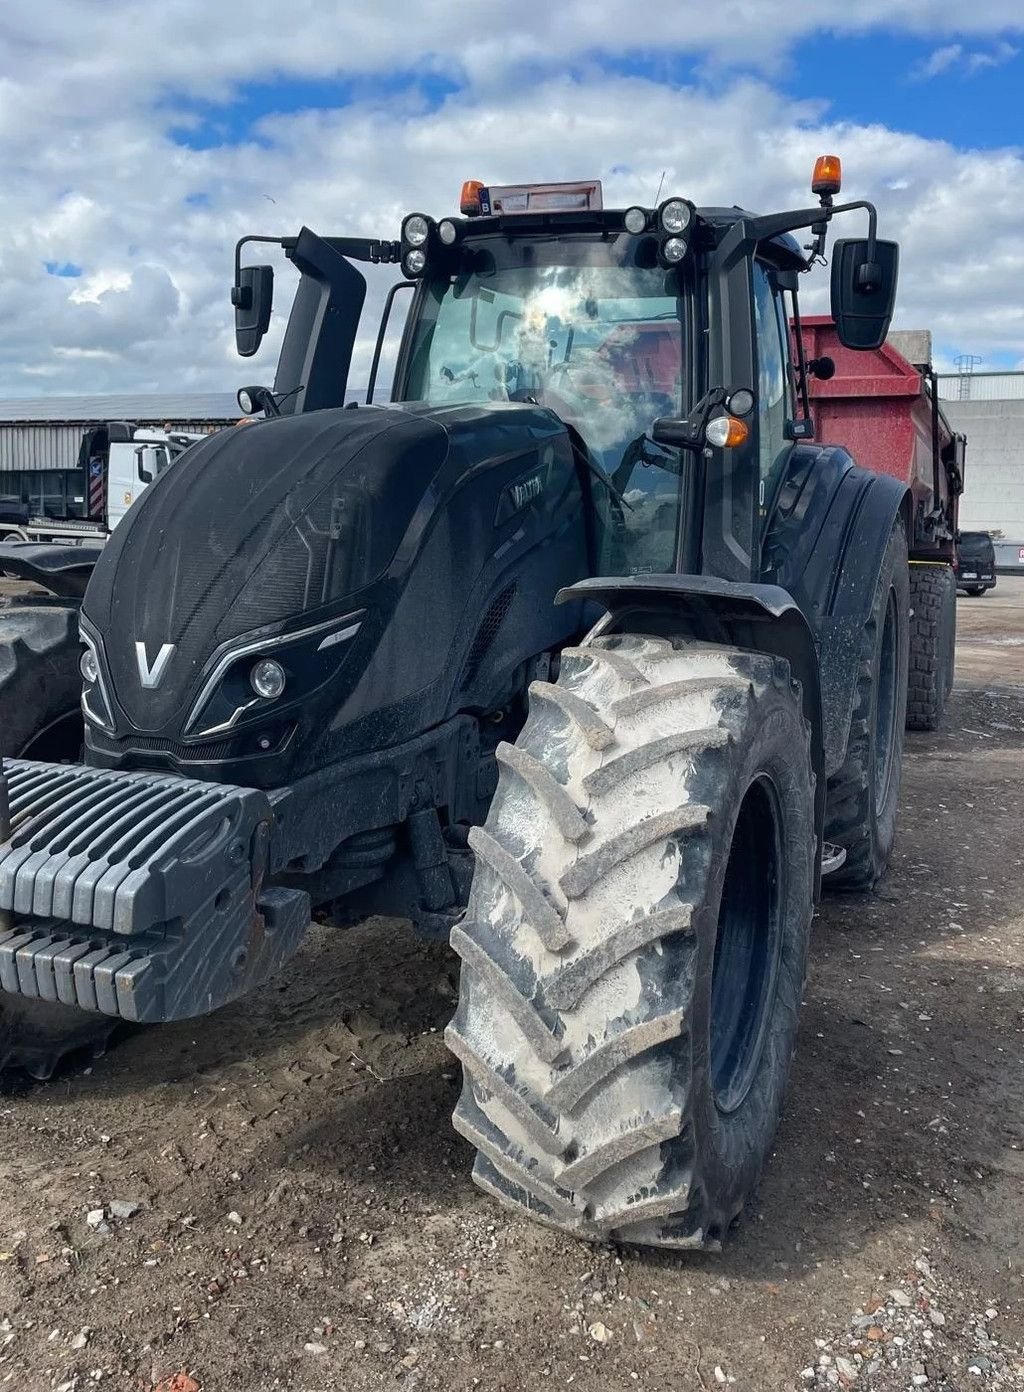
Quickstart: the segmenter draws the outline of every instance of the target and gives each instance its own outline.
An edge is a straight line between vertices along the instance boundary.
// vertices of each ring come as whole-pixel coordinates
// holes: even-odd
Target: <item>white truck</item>
[[[0,542],[25,542],[74,544],[103,542],[153,479],[172,464],[185,450],[206,436],[199,434],[136,427],[115,423],[108,427],[109,442],[103,455],[85,463],[87,474],[85,485],[86,510],[94,515],[81,518],[60,518],[29,515],[28,510],[0,500]]]

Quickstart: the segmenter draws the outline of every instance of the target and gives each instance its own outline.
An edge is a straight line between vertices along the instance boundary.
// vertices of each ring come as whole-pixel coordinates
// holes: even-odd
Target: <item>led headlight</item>
[[[402,269],[407,278],[413,278],[422,274],[426,264],[426,254],[421,248],[414,248],[406,253],[402,260]]]
[[[430,233],[430,223],[424,215],[414,213],[406,217],[402,225],[402,240],[411,247],[422,247],[427,243]]]
[[[449,246],[454,245],[458,238],[458,229],[455,223],[448,219],[444,219],[438,226],[438,236],[443,245]]]
[[[99,668],[95,653],[87,647],[81,656],[79,665],[81,674],[86,683],[92,685],[97,683],[99,679]]]
[[[755,404],[755,398],[753,392],[745,388],[740,388],[731,394],[726,403],[729,412],[733,415],[742,417],[750,414]]]
[[[262,659],[255,664],[250,675],[250,683],[254,692],[260,697],[267,700],[276,700],[283,694],[286,684],[286,673],[281,664],[272,659]]]
[[[663,230],[668,233],[674,235],[684,232],[689,225],[692,217],[692,207],[688,202],[682,199],[670,199],[663,204],[660,209],[660,223]]]
[[[645,232],[647,225],[647,213],[643,208],[635,206],[627,209],[624,215],[624,225],[627,231],[635,235]]]
[[[677,264],[683,260],[687,253],[688,245],[685,239],[677,236],[669,237],[662,245],[661,252],[664,260],[671,265]]]

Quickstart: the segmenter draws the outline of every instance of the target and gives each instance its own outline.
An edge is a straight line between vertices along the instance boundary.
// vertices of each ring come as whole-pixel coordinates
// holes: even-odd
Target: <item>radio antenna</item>
[[[655,206],[658,204],[663,186],[665,177],[667,171],[663,169],[654,202]]]

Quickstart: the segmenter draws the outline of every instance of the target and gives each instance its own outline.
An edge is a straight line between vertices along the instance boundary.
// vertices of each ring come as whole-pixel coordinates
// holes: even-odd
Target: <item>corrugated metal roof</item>
[[[237,420],[239,412],[235,396],[230,393],[199,393],[192,394],[61,396],[0,400],[0,422],[31,422],[86,423],[125,420],[137,423]]]
[[[966,374],[943,374],[939,376],[939,397],[946,401],[984,401],[1017,400],[1024,398],[1024,372],[985,373],[977,372]]]

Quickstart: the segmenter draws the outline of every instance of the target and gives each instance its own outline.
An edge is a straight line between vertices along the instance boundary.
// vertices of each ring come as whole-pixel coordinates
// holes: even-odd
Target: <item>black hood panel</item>
[[[411,514],[448,454],[448,432],[428,417],[392,409],[334,409],[229,428],[192,448],[148,489],[105,547],[90,581],[82,611],[101,639],[115,700],[136,730],[156,732],[182,720],[204,666],[220,644],[256,630],[298,626],[330,616],[389,566]],[[158,687],[143,687],[136,644],[144,643],[150,669],[167,644],[174,648]],[[395,507],[395,474],[400,476],[404,506]]]

